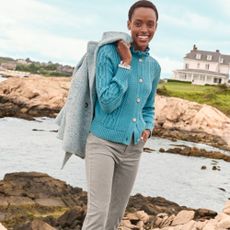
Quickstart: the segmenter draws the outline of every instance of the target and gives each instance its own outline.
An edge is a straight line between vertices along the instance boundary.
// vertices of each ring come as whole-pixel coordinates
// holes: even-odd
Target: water
[[[7,80],[8,79],[1,76],[3,75],[0,75],[0,82]]]
[[[216,171],[212,170],[213,159],[189,157],[165,153],[159,153],[159,148],[168,148],[175,144],[202,147],[210,150],[215,149],[205,145],[182,141],[174,142],[165,139],[157,138],[151,138],[145,146],[157,150],[152,153],[143,153],[137,178],[133,190],[132,195],[138,193],[148,196],[161,196],[182,205],[195,208],[209,208],[217,211],[221,211],[225,202],[230,196],[230,168],[228,163],[221,160],[217,160],[217,165],[221,167],[221,171]],[[84,160],[74,156],[69,161],[63,170],[60,169],[64,155],[61,145],[61,141],[56,138],[56,133],[51,131],[57,129],[53,119],[45,118],[40,118],[36,121],[29,121],[13,118],[2,118],[0,121],[0,181],[6,173],[21,171],[37,171],[46,173],[54,177],[65,181],[73,186],[81,187],[86,191],[86,180],[85,175]],[[203,165],[207,166],[207,170],[200,170]],[[43,131],[32,131],[32,129],[45,130]],[[218,188],[224,188],[227,191],[223,191]]]

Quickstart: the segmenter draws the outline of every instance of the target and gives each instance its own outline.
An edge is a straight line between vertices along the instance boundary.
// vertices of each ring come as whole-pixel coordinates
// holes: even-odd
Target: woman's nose
[[[147,26],[146,25],[142,25],[141,28],[141,32],[147,32]]]

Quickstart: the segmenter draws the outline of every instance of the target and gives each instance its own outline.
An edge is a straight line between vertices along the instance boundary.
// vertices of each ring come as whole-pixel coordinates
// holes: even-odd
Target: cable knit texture
[[[132,134],[134,134],[134,141],[136,145],[139,141],[143,130],[148,129],[152,130],[154,125],[154,101],[158,82],[160,78],[160,67],[157,61],[149,55],[149,48],[144,51],[135,51],[131,46],[132,57],[131,70],[119,67],[118,66],[121,60],[116,49],[116,45],[114,44],[107,44],[99,48],[97,57],[96,76],[96,89],[97,97],[95,105],[95,111],[94,116],[90,130],[95,135],[104,139],[128,145],[131,141]]]

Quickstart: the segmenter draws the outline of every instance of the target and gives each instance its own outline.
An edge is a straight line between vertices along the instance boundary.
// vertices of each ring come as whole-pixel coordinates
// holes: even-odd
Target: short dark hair
[[[133,14],[135,9],[137,8],[144,7],[153,9],[156,15],[156,18],[158,22],[159,14],[158,16],[158,11],[155,5],[151,2],[147,0],[140,0],[136,2],[130,7],[128,14],[128,19],[131,20]]]

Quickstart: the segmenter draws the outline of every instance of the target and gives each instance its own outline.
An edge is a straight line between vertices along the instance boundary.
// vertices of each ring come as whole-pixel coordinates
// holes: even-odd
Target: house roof
[[[198,69],[178,69],[174,71],[180,71],[190,73],[196,73],[203,74],[201,73],[206,74],[213,75],[218,76],[216,75],[223,76],[224,76],[228,78],[228,74],[224,74],[211,71],[204,70]]]
[[[216,50],[216,52],[200,50],[194,45],[192,50],[188,53],[186,55],[184,58],[195,60],[207,61],[212,62],[219,62],[221,58],[223,58],[223,62],[219,64],[229,65],[230,63],[230,55],[221,54],[219,50]],[[212,60],[207,60],[207,56],[210,55],[212,56]],[[199,54],[201,55],[200,59],[198,59],[197,60],[196,55]]]

